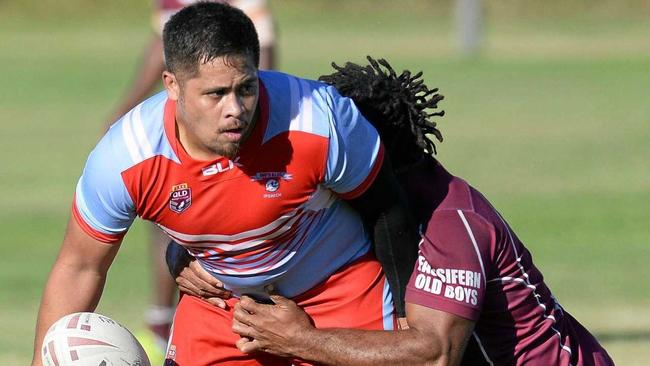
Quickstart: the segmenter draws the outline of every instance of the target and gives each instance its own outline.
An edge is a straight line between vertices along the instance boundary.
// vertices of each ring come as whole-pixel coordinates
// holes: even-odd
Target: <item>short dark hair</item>
[[[227,4],[212,2],[199,2],[181,10],[172,16],[164,26],[163,35],[165,62],[167,70],[173,73],[180,71],[195,75],[200,64],[208,62],[218,57],[239,55],[252,57],[255,65],[259,66],[259,56],[260,50],[258,36],[252,21],[242,11]]]
[[[408,70],[404,70],[399,76],[385,59],[376,60],[368,56],[369,65],[363,66],[349,62],[342,67],[332,63],[335,73],[321,76],[319,80],[334,86],[343,95],[352,99],[362,113],[377,130],[386,148],[394,167],[409,165],[418,161],[425,155],[431,156],[436,153],[435,143],[426,136],[431,134],[442,143],[442,135],[431,118],[444,116],[444,111],[436,111],[438,102],[444,98],[436,88],[429,90],[421,78],[422,71],[414,75]]]

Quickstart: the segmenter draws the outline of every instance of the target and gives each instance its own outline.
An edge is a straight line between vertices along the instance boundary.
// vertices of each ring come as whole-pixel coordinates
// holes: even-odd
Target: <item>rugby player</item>
[[[164,252],[170,238],[155,226],[150,225],[150,244],[152,268],[152,299],[144,317],[149,333],[139,333],[138,337],[152,358],[163,353],[166,346],[176,302],[176,287],[174,282],[167,274],[167,268],[164,261]],[[164,25],[171,16],[186,6],[193,4],[197,0],[154,0],[155,13],[151,16],[153,33],[142,55],[134,80],[110,117],[108,126],[117,120],[130,110],[149,96],[160,85],[160,76],[165,68],[162,35]],[[213,0],[227,3],[242,10],[251,18],[257,31],[260,44],[260,58],[259,67],[266,70],[275,69],[275,28],[268,0]]]
[[[395,172],[414,207],[422,236],[415,265],[406,292],[406,312],[409,329],[394,332],[341,329],[318,329],[295,302],[280,296],[271,296],[275,305],[261,304],[245,296],[235,307],[233,330],[242,336],[236,345],[245,353],[266,352],[287,357],[294,357],[326,365],[527,365],[539,366],[562,365],[613,365],[611,358],[588,331],[563,309],[544,282],[542,275],[533,263],[531,255],[506,222],[483,195],[463,180],[448,173],[434,157],[435,145],[426,135],[432,135],[442,142],[442,137],[431,117],[442,116],[443,112],[432,112],[442,98],[437,89],[429,90],[418,75],[405,71],[399,76],[385,60],[376,61],[370,58],[367,66],[348,63],[343,67],[334,66],[337,71],[319,79],[336,87],[342,94],[352,98],[361,111],[378,130],[390,155]],[[177,279],[189,293],[200,295],[194,289],[206,286],[197,276],[205,276],[197,266],[191,266]]]
[[[349,98],[342,97],[333,86],[277,72],[258,71],[259,45],[253,23],[242,11],[225,4],[201,2],[180,10],[166,23],[163,34],[166,68],[162,76],[166,91],[152,97],[134,108],[109,129],[90,155],[76,189],[71,218],[62,245],[46,285],[37,321],[33,365],[39,365],[43,337],[49,325],[67,313],[94,310],[100,299],[109,268],[130,225],[136,216],[152,221],[188,251],[235,295],[223,308],[213,307],[201,299],[183,295],[177,307],[166,363],[185,366],[222,364],[235,365],[285,365],[291,361],[267,354],[246,355],[234,346],[239,337],[231,330],[233,307],[243,293],[265,301],[269,287],[300,304],[320,327],[353,327],[367,329],[392,329],[394,325],[393,307],[388,284],[391,280],[398,299],[409,272],[416,258],[417,233],[409,227],[410,222],[377,132]],[[366,227],[374,231],[377,252],[382,264],[370,253],[371,243]],[[390,270],[387,282],[381,267]],[[398,263],[408,263],[403,271]]]

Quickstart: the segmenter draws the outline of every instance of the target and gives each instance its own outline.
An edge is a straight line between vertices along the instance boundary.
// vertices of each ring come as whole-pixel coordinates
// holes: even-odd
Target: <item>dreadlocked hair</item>
[[[333,86],[343,95],[352,99],[362,113],[377,130],[391,158],[394,167],[419,161],[425,154],[430,156],[436,153],[436,145],[427,135],[433,135],[439,142],[443,141],[442,135],[431,118],[444,116],[444,111],[431,111],[437,109],[437,105],[444,97],[437,93],[439,88],[429,89],[421,78],[422,71],[414,75],[408,70],[404,70],[399,76],[385,59],[376,60],[367,55],[369,65],[363,66],[349,62],[342,67],[332,62],[332,66],[337,72],[322,76],[318,79]]]

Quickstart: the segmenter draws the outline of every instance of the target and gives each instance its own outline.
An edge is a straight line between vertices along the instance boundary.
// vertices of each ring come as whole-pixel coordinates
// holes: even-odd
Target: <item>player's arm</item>
[[[118,250],[121,240],[108,244],[94,239],[83,230],[75,219],[71,218],[58,256],[48,278],[41,302],[37,321],[32,365],[41,365],[40,351],[44,335],[51,324],[63,316],[74,312],[93,311],[96,307],[102,294],[107,272]]]
[[[130,87],[109,119],[107,127],[149,96],[161,79],[164,68],[163,49],[163,43],[162,38],[158,35],[153,35],[143,53],[133,81]]]
[[[260,304],[245,296],[235,308],[233,330],[243,337],[237,343],[238,348],[244,353],[253,353],[263,351],[286,357],[294,357],[325,365],[458,365],[461,360],[465,347],[474,327],[474,322],[455,315],[415,304],[407,304],[407,316],[410,328],[406,330],[396,331],[376,331],[345,329],[316,329],[307,314],[292,301],[278,296],[271,296],[277,305]]]

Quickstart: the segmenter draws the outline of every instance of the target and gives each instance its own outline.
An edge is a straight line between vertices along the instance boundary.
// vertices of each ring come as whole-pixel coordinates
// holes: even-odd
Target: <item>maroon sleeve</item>
[[[406,302],[420,305],[457,315],[475,322],[479,317],[485,292],[486,276],[490,272],[491,266],[490,254],[494,239],[494,228],[474,212],[459,210],[442,210],[434,213],[429,222],[419,248],[419,256],[406,291]]]

